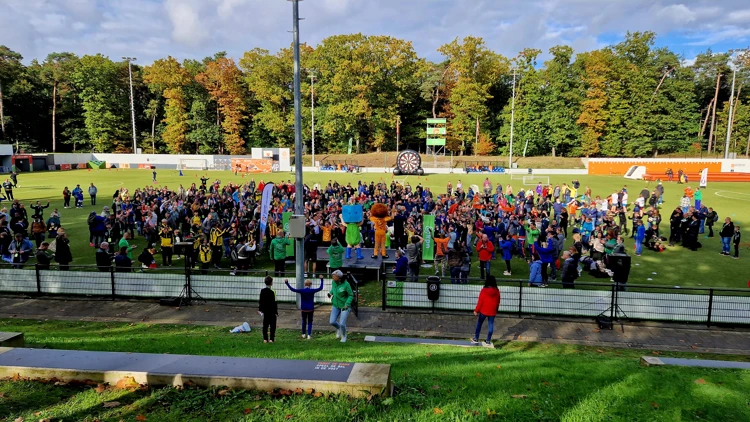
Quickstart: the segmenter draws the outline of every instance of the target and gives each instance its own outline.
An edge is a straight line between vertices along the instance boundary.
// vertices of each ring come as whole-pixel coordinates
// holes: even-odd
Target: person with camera
[[[348,281],[344,277],[342,270],[337,270],[332,273],[333,284],[327,296],[331,299],[332,310],[329,321],[332,326],[336,328],[336,339],[341,338],[341,342],[345,343],[347,339],[346,322],[352,308],[350,308],[354,298],[354,294]]]

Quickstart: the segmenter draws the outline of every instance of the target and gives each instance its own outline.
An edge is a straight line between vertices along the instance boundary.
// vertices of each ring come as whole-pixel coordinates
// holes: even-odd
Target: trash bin
[[[439,300],[440,292],[440,287],[441,281],[440,277],[435,276],[431,276],[427,278],[427,295],[429,300],[434,301]]]

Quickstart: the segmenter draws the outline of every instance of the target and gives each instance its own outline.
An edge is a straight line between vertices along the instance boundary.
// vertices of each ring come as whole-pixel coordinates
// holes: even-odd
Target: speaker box
[[[167,298],[164,298],[160,299],[160,306],[179,307],[181,303],[181,298],[179,297],[171,297]]]
[[[597,324],[600,329],[613,330],[613,323],[611,319],[609,317],[599,316],[596,320]]]
[[[611,254],[608,259],[608,268],[614,272],[613,278],[614,282],[621,284],[627,283],[631,266],[631,256],[623,254]]]

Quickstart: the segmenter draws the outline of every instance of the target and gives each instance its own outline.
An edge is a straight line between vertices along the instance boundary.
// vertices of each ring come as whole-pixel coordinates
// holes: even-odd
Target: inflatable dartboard
[[[397,155],[396,166],[393,173],[397,175],[402,174],[423,174],[423,170],[421,167],[421,158],[418,152],[411,150],[404,150]]]

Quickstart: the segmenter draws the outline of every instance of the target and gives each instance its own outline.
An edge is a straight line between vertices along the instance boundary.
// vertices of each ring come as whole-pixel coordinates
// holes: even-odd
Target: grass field
[[[102,206],[111,204],[111,196],[117,188],[126,187],[131,191],[151,184],[151,170],[119,170],[105,170],[26,173],[19,176],[21,188],[14,190],[15,196],[27,205],[36,200],[50,201],[52,207],[45,211],[45,219],[55,206],[62,212],[62,223],[69,233],[75,265],[94,264],[94,249],[88,246],[88,228],[85,219],[92,210],[101,211]],[[631,270],[630,283],[672,286],[701,286],[746,288],[750,271],[750,250],[744,248],[738,261],[720,255],[720,241],[718,237],[707,239],[707,232],[699,238],[704,247],[693,253],[678,246],[659,254],[647,251],[640,257],[634,257],[634,265]],[[750,224],[750,217],[747,211],[750,204],[750,187],[743,183],[713,183],[709,182],[709,187],[704,193],[704,203],[718,211],[721,221],[727,215],[741,225]],[[552,184],[569,183],[574,178],[578,178],[583,186],[590,186],[594,195],[604,196],[627,185],[633,199],[647,182],[629,180],[616,176],[548,176]],[[181,184],[187,187],[192,183],[200,184],[199,177],[205,174],[211,179],[220,179],[222,183],[232,182],[243,183],[249,178],[223,171],[185,171],[181,178],[175,170],[158,170],[158,185],[176,189]],[[420,183],[439,194],[444,192],[448,180],[454,184],[460,179],[465,186],[481,183],[487,175],[465,175],[396,176],[397,180],[410,183],[414,187]],[[93,181],[99,190],[97,207],[91,208],[87,194],[84,209],[62,209],[62,191],[65,185],[72,189],[78,183],[85,189]],[[311,186],[315,183],[325,184],[330,180],[356,185],[358,180],[390,182],[393,176],[388,174],[305,173],[305,183]],[[666,184],[664,205],[661,212],[667,218],[679,201],[684,185]],[[511,180],[509,175],[490,175],[493,184],[513,185],[515,192],[522,186],[522,180]],[[519,259],[513,259],[513,278],[528,278],[528,268],[525,262]],[[256,182],[262,179],[266,181],[292,180],[294,175],[277,173],[273,175],[255,175]],[[501,260],[493,263],[494,274],[500,274],[505,267]],[[270,268],[264,254],[259,267]],[[471,276],[478,276],[478,268],[474,264]],[[578,281],[594,281],[584,274]],[[138,238],[135,243],[144,246],[144,238]],[[632,251],[632,243],[628,238],[626,245]],[[669,226],[661,225],[667,232]]]
[[[353,334],[345,345],[335,341],[332,333],[315,333],[312,341],[297,339],[297,331],[280,331],[275,344],[262,344],[258,332],[240,335],[228,334],[225,328],[102,323],[0,320],[0,331],[25,331],[27,342],[34,347],[66,349],[320,360],[335,360],[391,364],[395,393],[393,398],[352,399],[340,396],[282,395],[253,391],[190,388],[181,391],[171,388],[127,390],[89,386],[54,385],[31,381],[0,381],[0,419],[8,421],[276,421],[466,421],[504,420],[511,421],[658,421],[701,420],[733,422],[750,420],[750,371],[640,366],[638,357],[652,352],[516,342],[498,345],[496,349],[364,343],[361,334]],[[699,355],[661,352],[660,356],[695,357]],[[113,408],[104,408],[106,402],[118,402]],[[745,357],[720,357],[724,359],[749,360]]]

